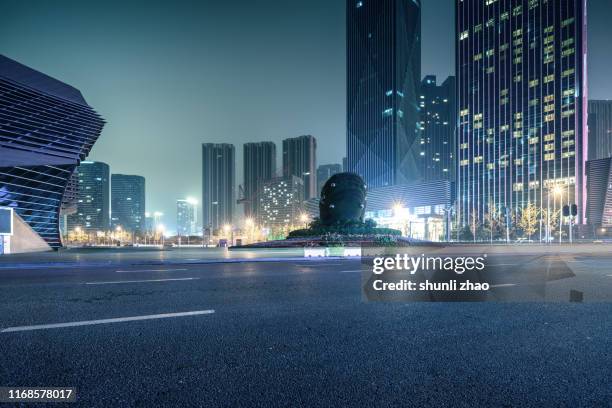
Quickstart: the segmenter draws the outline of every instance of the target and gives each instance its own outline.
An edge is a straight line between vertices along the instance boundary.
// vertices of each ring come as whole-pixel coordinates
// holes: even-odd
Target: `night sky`
[[[275,141],[280,161],[282,138],[313,134],[318,140],[318,164],[340,162],[345,152],[345,2],[340,0],[178,1],[94,1],[0,0],[0,53],[79,88],[87,100],[108,122],[88,159],[109,163],[112,173],[137,174],[146,176],[147,210],[165,212],[164,222],[174,229],[176,199],[191,196],[201,199],[201,142],[227,142],[236,144],[237,182],[242,180],[242,142]],[[454,0],[424,0],[422,19],[422,75],[436,74],[440,82],[454,71]],[[589,0],[589,64],[590,98],[612,99],[612,84],[608,73],[612,64],[612,3],[608,0]]]

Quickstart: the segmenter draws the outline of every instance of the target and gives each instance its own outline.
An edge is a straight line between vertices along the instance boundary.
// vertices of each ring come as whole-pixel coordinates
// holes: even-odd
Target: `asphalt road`
[[[525,406],[612,407],[612,303],[587,301],[590,288],[608,288],[612,278],[612,255],[606,247],[580,251],[562,250],[561,257],[586,287],[585,303],[499,302],[459,303],[368,303],[361,300],[361,264],[354,260],[211,263],[174,262],[160,265],[143,262],[91,267],[75,265],[55,268],[11,269],[7,262],[0,271],[0,368],[0,386],[77,386],[78,403],[69,406],[99,407],[240,406],[466,406]],[[505,250],[496,255],[497,262],[509,264],[519,262],[532,250]],[[35,326],[82,322],[64,327]],[[97,325],[103,319],[117,319]]]

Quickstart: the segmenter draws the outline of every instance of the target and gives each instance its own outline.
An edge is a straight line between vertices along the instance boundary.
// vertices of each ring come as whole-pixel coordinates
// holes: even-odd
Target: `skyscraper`
[[[231,224],[233,220],[233,211],[235,199],[235,149],[233,144],[224,144],[204,143],[202,147],[202,194],[203,228],[215,230],[226,224]]]
[[[375,1],[348,0],[346,11],[347,39],[347,170],[361,175],[369,187],[374,187],[415,182],[424,179],[419,167],[420,159],[419,119],[417,98],[420,81],[420,0],[379,0]]]
[[[196,212],[197,210],[197,204],[196,200],[192,199],[179,199],[177,202],[177,234],[180,236],[186,236],[193,235],[197,234],[197,230],[196,226],[197,216]]]
[[[588,130],[589,134],[588,147],[588,154],[589,160],[600,159],[612,157],[612,100],[590,100],[588,103]]]
[[[111,226],[114,228],[120,227],[124,230],[136,233],[141,233],[145,232],[145,177],[135,175],[111,174]]]
[[[461,225],[476,227],[487,212],[512,210],[517,214],[530,203],[541,209],[549,204],[552,210],[574,203],[579,207],[577,223],[583,223],[585,203],[584,164],[587,156],[586,145],[586,7],[585,0],[550,1],[546,0],[464,0],[456,2],[456,56],[458,115],[458,212]]]
[[[324,185],[331,176],[338,173],[342,173],[342,165],[338,164],[327,164],[318,166],[317,171],[317,197],[319,196]]]
[[[17,222],[24,222],[42,239],[41,243],[55,249],[62,245],[59,228],[60,213],[64,215],[67,209],[75,210],[76,190],[76,180],[75,170],[80,160],[84,160],[101,133],[105,121],[87,103],[79,90],[10,59],[0,55],[0,206],[12,207],[19,218]]]
[[[456,83],[453,76],[448,77],[441,85],[437,85],[436,76],[428,75],[423,80],[421,84],[420,103],[420,125],[421,129],[420,142],[421,151],[419,160],[421,173],[424,181],[448,180],[454,182],[455,168],[454,159],[455,153],[456,105],[455,91]]]
[[[244,176],[243,199],[245,216],[251,218],[256,217],[258,213],[258,207],[259,201],[257,195],[261,187],[262,183],[270,180],[276,176],[276,145],[272,142],[260,142],[256,143],[245,143],[243,149]]]
[[[68,230],[71,231],[78,227],[87,232],[106,231],[110,228],[110,208],[109,201],[110,173],[108,164],[101,162],[84,161],[77,167],[78,179],[77,208],[76,213],[69,215],[67,219],[68,223]]]
[[[302,179],[304,191],[303,199],[306,200],[317,196],[316,165],[316,139],[310,135],[305,135],[294,138],[290,138],[283,140],[283,177],[288,178],[295,176]]]

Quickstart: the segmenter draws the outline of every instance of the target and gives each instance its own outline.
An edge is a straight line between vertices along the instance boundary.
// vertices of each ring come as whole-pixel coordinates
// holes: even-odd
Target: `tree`
[[[469,225],[464,225],[463,227],[459,229],[458,234],[458,239],[461,241],[472,241],[474,240],[474,236]]]
[[[541,216],[543,232],[542,236],[546,237],[547,222],[549,225],[550,229],[549,233],[551,238],[555,236],[558,231],[559,227],[559,219],[561,211],[560,209],[556,210],[550,208],[550,220],[548,217],[548,209],[544,207],[541,211]]]
[[[532,235],[537,231],[539,220],[539,209],[535,205],[535,204],[530,202],[524,207],[520,213],[520,216],[517,223],[518,227],[521,229],[528,239],[531,239]]]

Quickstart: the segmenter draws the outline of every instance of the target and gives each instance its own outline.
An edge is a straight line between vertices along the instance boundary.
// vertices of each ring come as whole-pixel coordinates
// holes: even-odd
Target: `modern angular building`
[[[235,200],[235,147],[231,144],[222,144],[206,143],[202,145],[202,194],[203,228],[213,231],[218,229],[226,224],[231,224],[233,220],[233,212]]]
[[[420,33],[421,29],[420,0],[346,0],[347,45],[347,170],[359,174],[370,188],[405,183],[417,182],[423,178],[419,167],[421,150],[419,132],[418,89],[420,84],[421,46]]]
[[[304,193],[303,180],[296,176],[291,176],[287,178],[276,178],[267,182],[263,183],[262,190],[260,197],[260,212],[258,222],[263,227],[272,229],[283,228],[300,223],[300,216],[303,210]]]
[[[177,200],[177,235],[184,236],[196,235],[198,233],[196,224],[197,220],[197,201],[193,199],[181,199]]]
[[[145,178],[137,175],[111,174],[111,226],[115,228],[119,227],[126,231],[140,234],[145,232]]]
[[[456,2],[456,58],[458,117],[458,212],[460,225],[475,227],[492,208],[501,212],[510,210],[518,214],[531,202],[540,210],[549,204],[556,210],[575,203],[579,207],[577,223],[583,223],[586,197],[584,177],[587,154],[586,0],[464,0]]]
[[[77,167],[77,205],[75,213],[68,215],[67,220],[67,227],[69,232],[78,228],[83,231],[90,232],[107,231],[110,227],[110,169],[108,164],[102,162],[84,161]]]
[[[59,228],[60,213],[74,207],[76,179],[74,172],[80,161],[84,160],[102,131],[105,122],[86,102],[79,90],[10,59],[0,54],[0,206],[13,208],[19,223],[24,223],[51,248],[59,248],[62,244]]]
[[[317,197],[319,196],[324,185],[331,176],[338,173],[342,173],[342,165],[338,164],[327,164],[318,166],[317,171]]]
[[[590,100],[588,103],[588,130],[589,134],[588,143],[588,156],[589,160],[602,159],[612,157],[612,100]]]
[[[257,195],[263,183],[270,180],[276,176],[276,145],[272,142],[258,142],[256,143],[246,143],[243,147],[243,164],[244,174],[243,197],[242,202],[244,205],[244,215],[249,218],[257,218],[259,201]]]
[[[612,157],[609,158],[591,160],[587,162],[587,179],[588,183],[587,194],[587,207],[586,214],[588,223],[597,237],[612,232]]]
[[[303,199],[305,200],[316,197],[318,193],[316,190],[317,186],[316,171],[316,139],[310,135],[305,135],[293,138],[283,140],[283,155],[282,159],[283,171],[283,177],[289,179],[293,176],[298,177],[302,179],[304,188]]]
[[[421,84],[419,101],[420,113],[420,144],[419,171],[424,181],[446,180],[455,181],[455,141],[456,119],[456,101],[455,94],[456,82],[453,76],[449,77],[439,86],[435,75],[428,75],[423,80]]]

